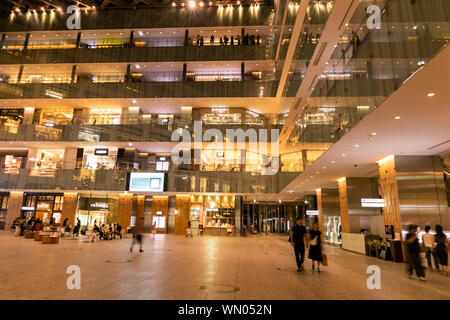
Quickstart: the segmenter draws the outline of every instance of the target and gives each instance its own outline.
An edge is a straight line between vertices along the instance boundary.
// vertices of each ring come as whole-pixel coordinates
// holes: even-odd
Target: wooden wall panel
[[[190,197],[188,196],[177,195],[176,198],[176,206],[177,214],[175,217],[175,225],[174,234],[177,234],[184,235],[190,218]]]
[[[379,170],[380,181],[382,196],[385,202],[385,206],[383,210],[384,220],[385,225],[394,225],[394,233],[399,233],[402,241],[403,257],[405,257],[405,253],[402,236],[402,224],[401,220],[399,198],[395,162],[395,156],[390,156],[378,162]]]
[[[119,195],[118,206],[117,220],[120,225],[121,225],[123,230],[126,230],[130,225],[131,219],[132,205],[133,195],[131,194],[121,194]]]
[[[77,199],[78,193],[69,192],[64,194],[63,202],[63,206],[60,223],[62,224],[67,217],[68,219],[68,225],[74,225],[76,214],[77,205],[78,197]]]
[[[167,233],[168,218],[169,204],[169,197],[167,196],[153,196],[152,205],[152,220],[151,225],[153,225],[153,217],[156,216],[156,212],[161,210],[163,214],[157,216],[164,216],[166,221],[166,225],[165,228],[159,228],[155,231],[158,233]]]
[[[350,231],[350,226],[348,212],[348,204],[347,187],[347,183],[346,178],[342,178],[338,180],[339,190],[340,213],[341,219],[342,232],[347,233],[351,232]]]
[[[5,230],[10,230],[11,227],[15,219],[21,214],[21,210],[23,203],[23,192],[11,192],[9,197],[8,204],[6,219],[5,226]]]

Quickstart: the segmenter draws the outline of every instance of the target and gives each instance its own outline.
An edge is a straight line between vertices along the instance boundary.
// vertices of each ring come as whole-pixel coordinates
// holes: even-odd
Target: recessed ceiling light
[[[340,155],[344,156],[342,157],[345,157],[347,155],[344,153]]]
[[[427,95],[428,97],[432,97],[435,96],[435,93],[428,93]]]
[[[321,168],[326,169],[328,168],[324,166],[324,167]]]
[[[378,133],[375,132],[372,132],[371,135],[374,136]]]
[[[332,162],[331,160],[331,163],[335,163],[334,159]]]
[[[355,144],[355,147],[359,147],[359,145],[357,144]]]
[[[396,121],[397,120],[401,118],[400,116],[395,116]]]

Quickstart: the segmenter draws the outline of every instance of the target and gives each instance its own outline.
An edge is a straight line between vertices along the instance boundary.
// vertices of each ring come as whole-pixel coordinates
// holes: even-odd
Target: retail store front
[[[202,229],[204,235],[214,235],[223,236],[227,235],[227,230],[231,230],[232,234],[234,234],[235,219],[235,200],[233,196],[191,196],[190,219],[193,235],[198,234]]]
[[[340,244],[342,243],[341,232],[341,217],[339,216],[324,216],[323,218],[324,240],[324,241],[329,243]]]
[[[23,122],[24,113],[24,109],[0,109],[0,130],[15,134],[18,132],[19,125]]]
[[[31,176],[54,177],[56,174],[56,170],[63,168],[64,149],[32,149],[29,153],[30,159],[29,157],[30,174]]]
[[[105,224],[117,223],[118,195],[108,194],[104,195],[86,194],[80,194],[78,200],[78,204],[76,214],[76,218],[80,220],[82,226],[92,226],[96,223],[99,227],[100,225]]]
[[[14,174],[18,175],[20,173],[20,169],[25,169],[26,160],[28,153],[28,149],[14,149],[6,148],[4,149],[0,149],[0,167],[3,172],[7,174]]]
[[[61,215],[63,206],[63,193],[24,193],[24,199],[22,209],[22,218],[28,219],[31,218],[38,219],[45,224],[49,224],[53,218],[53,223],[62,223],[61,219]]]
[[[7,212],[9,196],[9,193],[0,193],[0,230],[4,230],[5,228]]]

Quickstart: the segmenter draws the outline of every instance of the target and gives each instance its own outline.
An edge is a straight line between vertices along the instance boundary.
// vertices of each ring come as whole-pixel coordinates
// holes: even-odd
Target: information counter
[[[362,254],[366,255],[365,244],[365,234],[351,233],[342,233],[342,247],[343,249]]]
[[[204,227],[203,232],[204,235],[224,236],[228,235],[227,234],[227,227]]]

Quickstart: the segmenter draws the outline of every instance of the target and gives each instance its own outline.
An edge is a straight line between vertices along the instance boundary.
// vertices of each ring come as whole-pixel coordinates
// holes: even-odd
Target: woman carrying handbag
[[[317,264],[317,270],[320,274],[320,265],[321,263],[325,265],[326,256],[322,253],[323,249],[321,236],[322,234],[323,233],[319,231],[318,223],[314,221],[313,226],[311,231],[310,229],[309,246],[309,257],[312,261],[312,268],[313,272],[315,270],[315,266],[314,262],[318,263]]]

